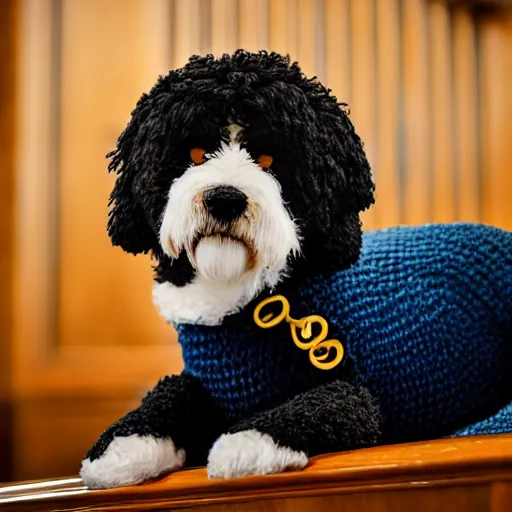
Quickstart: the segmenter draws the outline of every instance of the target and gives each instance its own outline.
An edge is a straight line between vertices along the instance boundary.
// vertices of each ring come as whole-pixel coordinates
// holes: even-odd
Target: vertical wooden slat
[[[297,37],[297,58],[303,71],[310,76],[316,75],[318,71],[318,62],[316,49],[317,47],[316,19],[317,15],[317,0],[298,0],[298,14]]]
[[[240,48],[251,51],[257,51],[259,46],[258,39],[258,30],[262,23],[258,20],[259,0],[239,0],[239,27],[240,35],[239,40]]]
[[[340,102],[348,102],[350,81],[349,78],[349,65],[350,61],[349,46],[349,33],[350,29],[348,4],[350,0],[325,0],[325,11],[324,15],[325,25],[325,85],[332,89]]]
[[[375,124],[376,120],[375,85],[375,49],[374,4],[373,0],[352,0],[350,7],[350,22],[353,29],[351,33],[351,96],[349,100],[353,120],[357,131],[365,144],[365,149],[370,162],[373,166],[375,154]],[[373,229],[376,224],[373,207],[362,215],[363,227],[367,229]]]
[[[453,25],[453,67],[454,93],[453,97],[455,113],[454,131],[456,156],[455,161],[456,170],[457,220],[468,222],[476,222],[480,221],[479,163],[477,68],[476,35],[474,21],[471,11],[466,7],[456,7],[452,13]]]
[[[268,45],[269,13],[269,0],[239,0],[239,46],[246,50],[255,52],[263,49],[267,49]]]
[[[512,483],[509,481],[496,481],[491,485],[490,508],[490,512],[510,512],[512,501]]]
[[[289,51],[287,31],[288,32],[289,17],[288,2],[287,0],[271,0],[269,8],[270,15],[269,26],[270,49],[281,54],[287,54]]]
[[[238,48],[238,5],[236,0],[214,0],[211,4],[211,50],[217,57],[224,53],[231,53]]]
[[[298,26],[299,21],[299,0],[287,0],[287,8],[286,12],[287,22],[287,39],[286,41],[287,51],[290,55],[292,60],[297,60],[299,56]]]
[[[429,97],[428,40],[426,5],[424,0],[407,0],[402,2],[402,14],[403,90],[403,141],[405,178],[404,213],[403,220],[408,224],[421,224],[431,220],[430,171],[429,157],[431,149],[429,139]]]
[[[211,0],[200,0],[200,18],[199,22],[201,35],[201,46],[200,53],[205,56],[207,53],[211,53],[211,40],[212,36],[211,17],[212,4]]]
[[[451,32],[449,8],[444,0],[435,0],[428,4],[429,42],[430,69],[431,105],[431,159],[433,175],[432,180],[432,221],[437,222],[451,222],[455,220],[455,182],[453,126],[453,116],[451,42]]]
[[[298,0],[271,0],[269,5],[270,25],[269,29],[270,49],[284,55],[290,55],[291,61],[298,60],[298,21],[299,17],[298,10]]]
[[[0,179],[0,237],[2,241],[0,245],[0,409],[3,401],[6,397],[10,379],[10,351],[12,316],[12,278],[14,259],[14,213],[15,205],[14,196],[16,171],[15,167],[16,121],[16,110],[17,46],[16,42],[17,34],[18,9],[15,0],[7,0],[0,3],[0,32],[1,36],[0,53],[0,61],[2,65],[0,69],[0,160],[1,164]],[[0,476],[3,469],[0,464]]]
[[[482,209],[484,222],[512,230],[512,210],[511,206],[512,176],[511,166],[512,158],[512,126],[510,121],[512,117],[512,14],[504,11],[485,17],[480,27],[480,59],[481,107],[480,111],[483,184],[483,202]]]
[[[320,81],[324,81],[326,76],[325,47],[326,49],[325,24],[325,19],[326,11],[325,0],[321,0],[316,3],[315,10],[315,42],[316,64],[316,74]]]
[[[157,74],[164,71],[157,62],[146,57],[156,44],[149,21],[148,8],[151,4],[143,0],[90,0],[83,2],[64,0],[62,4],[62,37],[56,52],[61,58],[58,110],[60,132],[53,134],[53,143],[58,145],[59,170],[57,195],[61,213],[58,219],[59,244],[53,242],[58,249],[59,343],[66,345],[146,344],[172,337],[149,301],[138,302],[122,289],[137,289],[150,294],[152,275],[148,272],[149,258],[128,259],[113,251],[105,229],[107,210],[106,200],[115,177],[107,173],[105,155],[112,148],[140,94],[153,86]],[[102,261],[102,265],[90,267],[91,254]],[[93,300],[96,295],[113,305],[107,312],[102,301]],[[89,37],[94,26],[94,38]],[[52,165],[48,173],[55,171]]]
[[[175,0],[173,12],[174,17],[173,22],[173,32],[172,36],[173,46],[173,67],[181,67],[186,63],[191,55],[201,53],[201,17],[200,0]]]
[[[142,10],[141,21],[143,25],[142,30],[148,34],[147,41],[146,60],[145,64],[149,70],[154,70],[153,81],[158,74],[165,74],[173,65],[171,38],[172,26],[172,0],[146,0],[146,9]]]
[[[399,144],[398,135],[400,100],[400,33],[399,0],[380,0],[376,3],[377,23],[377,80],[376,84],[377,102],[377,117],[376,152],[374,168],[374,173],[378,178],[376,192],[375,214],[377,227],[391,226],[399,224],[401,219],[399,169]]]
[[[49,346],[52,338],[49,318],[52,305],[47,303],[55,294],[55,284],[52,280],[52,257],[51,241],[55,238],[50,218],[51,204],[55,199],[55,191],[51,189],[50,168],[52,140],[55,135],[48,127],[52,116],[53,109],[51,92],[54,86],[51,70],[52,54],[52,2],[48,0],[23,0],[20,4],[19,74],[25,78],[18,83],[16,169],[15,253],[16,257],[14,278],[16,285],[13,289],[14,299],[13,354],[13,387],[15,392],[32,387],[33,372],[26,371],[39,363],[43,355],[40,347]],[[30,311],[30,322],[26,317],[26,311]],[[34,350],[27,350],[27,342]],[[38,247],[35,255],[32,247]],[[38,258],[35,266],[33,258]]]
[[[19,12],[18,3],[14,0],[4,0],[0,5],[0,61],[2,65],[0,69],[0,160],[1,164],[0,179],[0,237],[2,241],[0,245],[0,481],[6,481],[11,478],[13,453],[12,446],[12,438],[14,431],[11,398],[11,355],[13,316],[13,300],[14,286],[13,271],[15,259],[14,254],[15,184],[16,106],[18,31]]]
[[[261,26],[258,33],[258,39],[259,49],[269,50],[270,40],[270,4],[271,0],[260,0],[259,18],[259,22]]]

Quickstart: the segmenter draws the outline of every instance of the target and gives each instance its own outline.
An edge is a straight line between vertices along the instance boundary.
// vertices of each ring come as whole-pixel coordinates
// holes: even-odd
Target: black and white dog
[[[362,239],[359,213],[373,204],[374,185],[361,142],[348,117],[347,110],[318,81],[306,78],[297,65],[274,53],[237,51],[234,55],[193,57],[184,68],[170,72],[140,99],[112,154],[109,169],[119,174],[112,193],[108,232],[114,244],[133,254],[151,253],[155,261],[154,302],[166,320],[175,325],[211,326],[218,334],[226,318],[244,311],[258,297],[281,286],[347,268],[358,260]],[[99,488],[137,483],[184,466],[208,464],[210,477],[229,477],[269,473],[304,466],[311,454],[374,444],[380,435],[377,407],[367,391],[339,380],[328,382],[330,395],[309,384],[297,387],[298,396],[262,395],[261,402],[230,414],[224,411],[214,392],[196,373],[187,371],[187,358],[183,375],[164,378],[136,409],[107,429],[83,460],[81,474],[86,485]],[[249,361],[239,360],[241,388],[245,363],[258,364],[253,354]],[[327,426],[325,413],[332,417],[334,402],[339,405],[333,421]],[[350,437],[347,433],[356,423],[357,435]]]

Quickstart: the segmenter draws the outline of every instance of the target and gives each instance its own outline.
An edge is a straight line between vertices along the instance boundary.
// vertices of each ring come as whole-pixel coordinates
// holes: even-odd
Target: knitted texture
[[[490,434],[498,434],[508,432],[512,432],[512,403],[497,412],[496,414],[482,420],[460,430],[455,433],[456,436],[468,436]]]
[[[481,225],[453,224],[395,228],[365,233],[360,261],[349,269],[327,277],[315,277],[283,291],[291,305],[291,317],[298,318],[310,314],[320,314],[329,321],[329,337],[338,337],[344,344],[348,355],[346,363],[328,371],[319,370],[311,365],[307,352],[293,345],[287,325],[267,330],[259,329],[252,320],[252,313],[260,298],[239,313],[226,318],[221,326],[177,325],[186,371],[198,377],[233,421],[272,407],[314,386],[336,380],[356,380],[367,387],[380,404],[385,442],[402,442],[447,436],[466,426],[486,419],[512,401],[512,233]],[[494,432],[492,425],[483,424],[481,432]],[[508,431],[511,424],[504,421],[499,424]],[[349,370],[355,364],[355,377]]]

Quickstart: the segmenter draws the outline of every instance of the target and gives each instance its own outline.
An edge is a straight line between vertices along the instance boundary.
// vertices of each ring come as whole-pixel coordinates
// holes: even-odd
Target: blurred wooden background
[[[266,48],[292,55],[308,74],[315,74],[351,107],[353,122],[365,141],[377,184],[377,206],[363,217],[366,229],[406,223],[480,221],[512,230],[512,7],[510,1],[380,0],[0,0],[0,236],[0,294],[0,481],[76,474],[83,453],[106,425],[128,410],[160,376],[181,369],[180,352],[173,333],[158,316],[151,303],[151,272],[148,258],[133,258],[111,247],[105,231],[107,201],[114,177],[107,175],[105,155],[113,146],[140,94],[150,88],[158,75],[184,63],[190,54]]]

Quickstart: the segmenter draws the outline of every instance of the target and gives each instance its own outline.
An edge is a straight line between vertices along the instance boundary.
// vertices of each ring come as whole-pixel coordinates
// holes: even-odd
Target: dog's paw
[[[298,452],[286,447],[279,446],[268,434],[263,434],[255,430],[247,430],[223,435],[216,440],[209,454],[207,470],[209,478],[236,478],[246,476],[278,473],[288,470],[297,470],[305,467],[309,459],[304,452]]]
[[[117,487],[141,483],[165,473],[181,468],[185,461],[185,453],[183,449],[177,450],[172,440],[147,436],[132,435],[124,437],[115,437],[100,457],[92,459],[88,458],[82,461],[80,475],[86,486],[92,489],[100,489]]]

